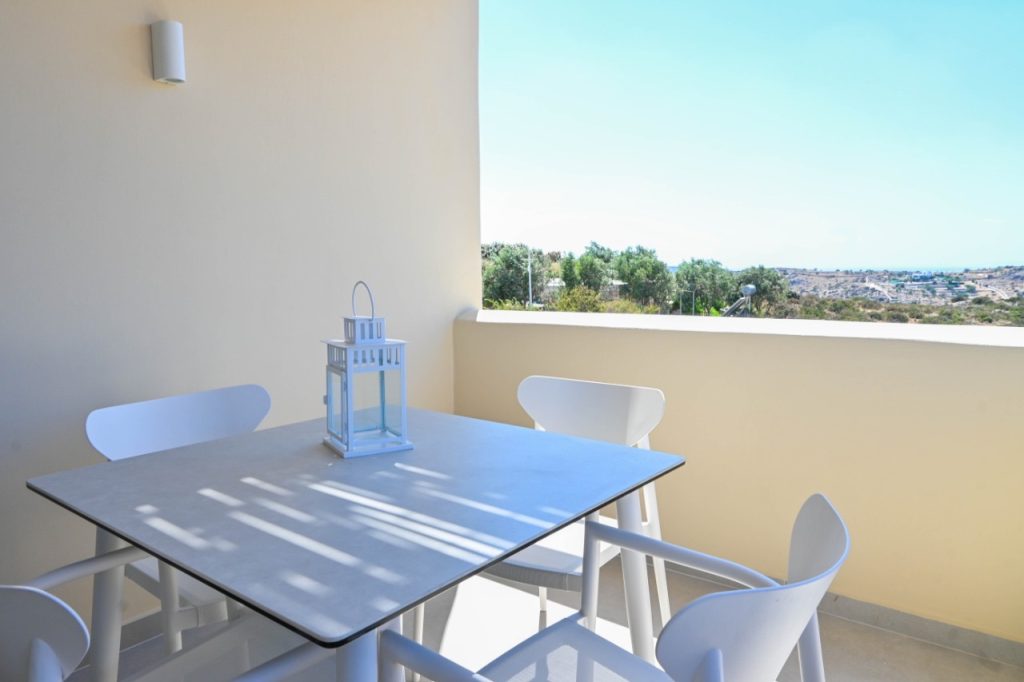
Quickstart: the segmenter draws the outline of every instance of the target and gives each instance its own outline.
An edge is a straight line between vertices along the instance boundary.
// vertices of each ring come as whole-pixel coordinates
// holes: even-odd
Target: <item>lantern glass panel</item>
[[[345,421],[346,399],[343,382],[343,374],[331,368],[327,373],[328,379],[327,393],[328,397],[328,431],[337,437],[344,439],[345,434],[344,425]]]
[[[353,430],[356,439],[386,438],[401,435],[401,377],[398,371],[380,371],[378,372],[362,372],[354,374],[353,391]]]

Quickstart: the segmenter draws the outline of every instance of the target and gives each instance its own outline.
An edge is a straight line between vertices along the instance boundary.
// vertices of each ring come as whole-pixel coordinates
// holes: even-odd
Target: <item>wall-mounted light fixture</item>
[[[181,22],[165,20],[151,24],[151,30],[153,73],[154,80],[165,83],[176,84],[186,82],[183,31]]]

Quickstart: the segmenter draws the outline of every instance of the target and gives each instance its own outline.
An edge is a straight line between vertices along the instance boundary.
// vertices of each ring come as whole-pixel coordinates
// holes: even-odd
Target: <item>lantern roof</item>
[[[365,348],[373,346],[387,346],[402,345],[407,344],[405,340],[389,338],[381,339],[375,342],[360,342],[354,343],[342,338],[334,338],[332,339],[323,339],[322,343],[332,347],[341,348]]]

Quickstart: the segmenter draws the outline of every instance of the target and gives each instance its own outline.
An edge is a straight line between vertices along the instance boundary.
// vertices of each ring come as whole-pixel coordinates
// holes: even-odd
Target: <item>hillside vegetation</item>
[[[740,287],[749,283],[757,287],[746,314],[760,317],[902,323],[1024,326],[1024,266],[1013,266],[945,273],[906,271],[826,271],[758,266],[734,272],[715,260],[693,259],[672,268],[658,258],[655,251],[638,245],[618,252],[593,242],[577,257],[574,253],[545,252],[520,244],[493,243],[481,246],[484,307],[493,309],[664,314],[685,314],[717,316],[741,296]]]
[[[863,298],[831,299],[806,294],[792,296],[772,311],[770,317],[801,319],[816,319],[858,321],[875,321],[905,323],[1005,325],[1024,326],[1024,297],[1019,296],[1003,301],[981,296],[962,302],[944,304],[888,303]]]

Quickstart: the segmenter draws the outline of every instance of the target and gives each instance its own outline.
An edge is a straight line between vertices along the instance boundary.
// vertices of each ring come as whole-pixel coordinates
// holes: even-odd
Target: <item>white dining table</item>
[[[96,525],[98,554],[132,544],[320,646],[335,648],[339,679],[376,680],[376,631],[420,603],[553,532],[615,501],[621,526],[641,533],[640,487],[684,464],[682,457],[435,412],[410,409],[409,432],[414,450],[344,460],[322,444],[324,420],[316,419],[234,437],[30,479],[27,487]],[[117,679],[123,568],[100,573],[94,584],[93,667],[97,681]],[[653,640],[645,558],[633,552],[623,552],[623,569],[634,652],[653,661]]]

